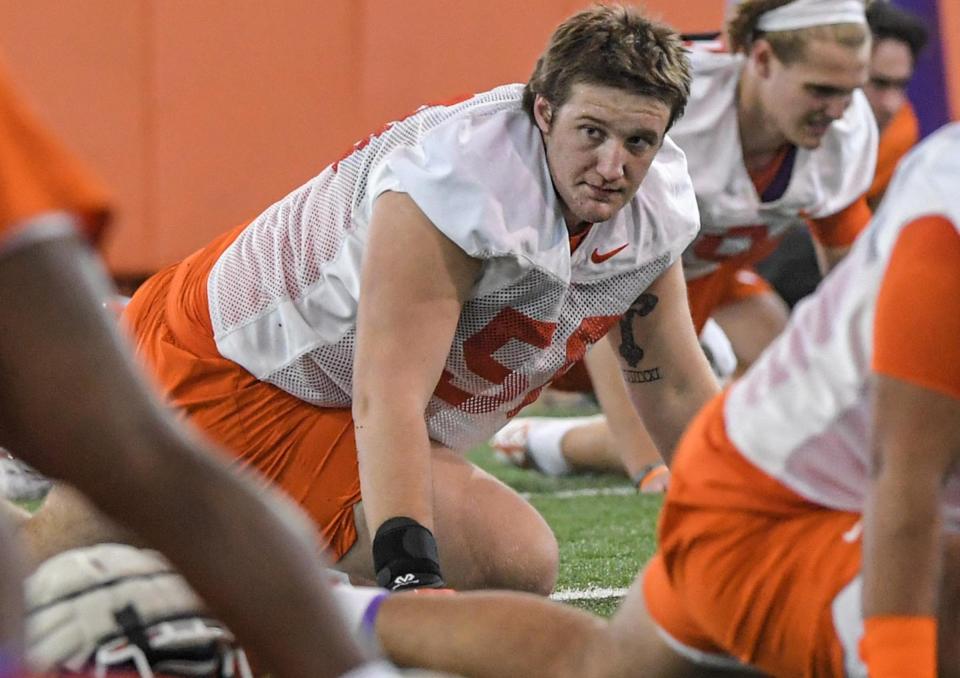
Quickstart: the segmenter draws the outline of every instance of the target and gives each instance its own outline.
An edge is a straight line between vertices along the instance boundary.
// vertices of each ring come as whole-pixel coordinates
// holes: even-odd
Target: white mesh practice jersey
[[[352,373],[361,264],[373,203],[383,191],[406,192],[439,230],[469,255],[484,260],[481,273],[463,309],[443,375],[425,414],[432,439],[458,449],[485,439],[598,340],[646,287],[671,265],[697,233],[698,215],[683,153],[666,139],[636,197],[612,220],[594,226],[573,254],[546,163],[541,135],[521,106],[522,86],[508,84],[453,105],[425,107],[358,144],[350,154],[265,211],[246,228],[213,267],[208,282],[210,315],[219,352],[259,377],[306,401],[320,406],[345,407],[351,403]]]
[[[786,330],[728,393],[723,418],[731,441],[746,458],[799,494],[816,503],[841,510],[862,511],[867,486],[870,445],[873,342],[875,307],[879,290],[891,253],[904,226],[921,217],[941,216],[960,228],[960,125],[936,133],[903,162],[872,225],[860,236],[851,252],[826,279],[814,295],[798,305]],[[955,473],[947,488],[948,520],[954,530],[960,525],[960,483]]]
[[[687,279],[694,279],[712,272],[726,259],[746,253],[763,240],[780,235],[788,228],[801,222],[801,215],[814,218],[831,216],[847,207],[867,191],[875,170],[878,136],[874,117],[865,96],[858,89],[843,117],[830,126],[819,147],[813,150],[797,149],[789,184],[780,198],[763,203],[744,165],[736,106],[736,90],[745,61],[743,56],[714,51],[695,45],[690,53],[694,73],[691,94],[684,116],[671,128],[671,136],[685,153],[697,196],[701,221],[701,231],[695,242],[684,252],[683,261]]]

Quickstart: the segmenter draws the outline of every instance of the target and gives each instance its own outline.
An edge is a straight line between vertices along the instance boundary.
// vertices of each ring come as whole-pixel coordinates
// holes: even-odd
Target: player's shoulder
[[[686,44],[693,72],[690,103],[702,103],[704,98],[722,91],[735,90],[746,60],[743,55],[731,53],[718,41],[694,41]]]
[[[470,145],[473,141],[471,130],[487,128],[494,129],[499,126],[508,126],[514,119],[525,117],[522,109],[523,91],[523,84],[507,84],[482,92],[466,96],[456,97],[449,101],[425,105],[418,110],[415,116],[417,125],[427,125],[422,139],[427,140],[434,136],[445,136],[445,145],[456,147]]]
[[[410,135],[414,142],[397,146],[391,153],[415,156],[417,164],[427,167],[432,166],[456,176],[482,176],[509,175],[514,165],[535,163],[541,154],[539,140],[529,116],[522,108],[523,86],[518,84],[502,86],[461,99],[455,102],[422,107],[413,119],[406,121],[406,129],[396,131],[402,135]]]
[[[698,41],[688,48],[694,73],[689,97],[683,116],[678,119],[671,130],[671,136],[684,150],[687,155],[697,161],[697,171],[704,171],[707,158],[714,162],[737,144],[736,117],[736,98],[737,86],[744,63],[743,57],[721,50],[719,46],[710,47]]]
[[[960,180],[960,123],[955,122],[944,126],[915,147],[905,159],[897,174],[914,179],[928,180],[954,185]]]

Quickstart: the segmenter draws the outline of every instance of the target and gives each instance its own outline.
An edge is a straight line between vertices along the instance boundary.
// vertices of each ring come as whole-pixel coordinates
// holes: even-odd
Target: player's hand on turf
[[[640,472],[634,475],[631,479],[639,494],[658,494],[666,492],[668,488],[670,479],[670,473],[667,467],[662,463],[654,463],[643,467]]]
[[[446,588],[440,568],[438,550],[433,534],[428,529],[412,519],[404,517],[394,517],[384,522],[378,529],[373,542],[373,557],[378,585],[393,591],[400,591],[421,588]]]

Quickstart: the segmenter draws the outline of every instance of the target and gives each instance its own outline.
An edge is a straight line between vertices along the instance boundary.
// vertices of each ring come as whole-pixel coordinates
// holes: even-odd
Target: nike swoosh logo
[[[594,249],[591,255],[591,261],[595,264],[601,264],[629,246],[629,242],[606,253],[600,253],[598,249]]]

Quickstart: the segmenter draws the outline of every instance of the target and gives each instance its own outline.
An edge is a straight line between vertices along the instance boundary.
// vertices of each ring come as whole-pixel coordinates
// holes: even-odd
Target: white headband
[[[762,32],[787,31],[822,25],[841,24],[866,24],[865,7],[863,0],[793,0],[792,2],[762,14],[755,27]]]

